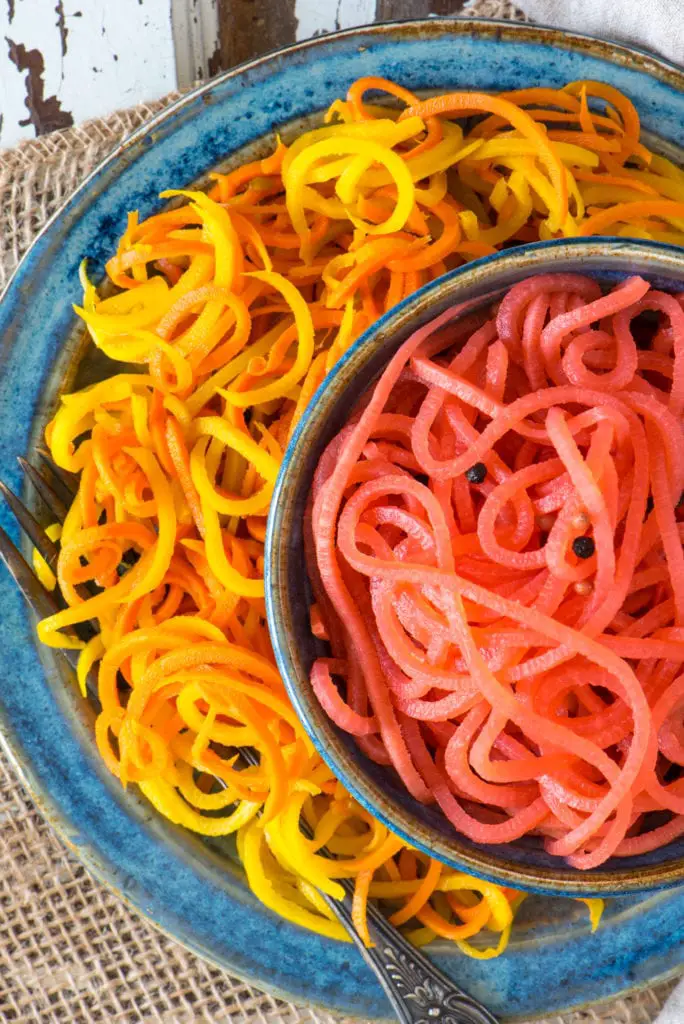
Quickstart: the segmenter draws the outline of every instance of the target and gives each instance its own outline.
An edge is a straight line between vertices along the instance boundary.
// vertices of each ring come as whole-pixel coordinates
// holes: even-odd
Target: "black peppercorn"
[[[483,482],[487,474],[487,470],[486,465],[482,462],[478,462],[469,468],[465,473],[465,477],[470,483],[479,484]]]
[[[578,558],[586,559],[592,556],[595,550],[595,543],[592,537],[586,536],[579,536],[573,542],[572,547],[573,551]]]

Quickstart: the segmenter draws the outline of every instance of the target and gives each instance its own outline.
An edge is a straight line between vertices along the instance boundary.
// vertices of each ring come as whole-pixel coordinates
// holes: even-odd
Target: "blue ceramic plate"
[[[323,109],[359,75],[385,75],[417,90],[468,87],[496,90],[543,84],[558,86],[577,78],[603,79],[625,91],[636,103],[646,128],[684,155],[684,74],[671,65],[627,48],[529,26],[487,22],[434,20],[378,26],[317,39],[253,62],[188,95],[133,135],[94,173],[45,230],[22,263],[0,306],[0,476],[15,488],[20,485],[14,456],[27,451],[38,435],[61,387],[74,384],[80,348],[70,304],[80,298],[76,269],[85,255],[99,268],[124,227],[126,211],[137,207],[143,217],[159,208],[158,189],[187,184],[242,147],[256,146],[274,130]],[[163,822],[134,792],[124,793],[100,763],[92,738],[92,715],[57,665],[35,649],[32,622],[15,590],[1,578],[3,615],[0,619],[0,717],[4,739],[40,807],[88,868],[175,938],[222,967],[275,992],[368,1019],[384,1018],[389,1012],[385,998],[352,948],[318,938],[273,916],[250,895],[230,846],[209,846]],[[498,1014],[518,1020],[607,997],[678,970],[684,961],[684,891],[613,902],[597,935],[590,937],[584,908],[575,902],[529,899],[508,953],[496,961],[476,962],[439,943],[432,951],[437,963]],[[16,536],[15,528],[2,508],[0,522]],[[103,371],[87,359],[87,374]]]

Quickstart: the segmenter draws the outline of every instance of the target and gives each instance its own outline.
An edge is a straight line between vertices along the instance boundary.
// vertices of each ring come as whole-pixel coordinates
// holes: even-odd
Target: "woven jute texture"
[[[205,1024],[223,1022],[240,1024],[341,1024],[340,1019],[280,1001],[220,972],[159,932],[102,885],[91,878],[41,818],[5,757],[0,752],[0,1022],[40,1022],[44,1024],[115,1024]],[[0,291],[31,241],[62,202],[117,142],[178,96],[172,93],[164,99],[35,140],[0,154]],[[547,1024],[651,1024],[672,986],[667,984],[604,1006],[552,1019]],[[504,0],[476,0],[467,13],[493,17],[515,17],[515,9]]]

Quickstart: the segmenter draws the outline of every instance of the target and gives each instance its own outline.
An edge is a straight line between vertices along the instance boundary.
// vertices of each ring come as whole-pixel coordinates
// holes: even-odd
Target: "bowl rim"
[[[465,845],[456,830],[452,841],[441,838],[429,825],[416,821],[408,811],[370,779],[354,759],[339,732],[324,712],[296,663],[292,612],[288,600],[289,535],[287,513],[289,495],[298,489],[304,463],[301,453],[314,449],[328,410],[339,401],[339,395],[353,388],[355,373],[367,364],[378,350],[387,347],[387,362],[398,346],[387,345],[388,340],[399,335],[400,341],[453,305],[470,302],[466,293],[471,288],[474,305],[481,304],[488,294],[497,289],[497,278],[506,271],[529,266],[529,274],[554,271],[548,257],[577,259],[580,274],[582,257],[599,256],[607,262],[618,259],[653,260],[653,268],[644,268],[644,272],[667,276],[668,267],[684,272],[684,248],[665,243],[611,236],[558,239],[528,244],[479,258],[426,284],[387,312],[360,336],[326,376],[309,403],[286,450],[277,479],[268,518],[265,547],[265,581],[267,620],[277,665],[291,701],[307,733],[321,757],[358,802],[397,835],[421,851],[453,867],[501,885],[554,896],[600,897],[634,895],[676,886],[684,881],[684,856],[660,863],[610,870],[593,869],[586,872],[564,866],[523,865],[505,859],[506,844],[501,845],[502,856],[476,844]],[[342,390],[335,385],[342,378],[345,382]]]

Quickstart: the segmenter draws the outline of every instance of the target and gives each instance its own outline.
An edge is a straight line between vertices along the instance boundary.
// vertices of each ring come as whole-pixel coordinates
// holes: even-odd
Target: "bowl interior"
[[[604,895],[648,891],[684,880],[684,837],[657,851],[636,857],[612,859],[598,869],[582,871],[565,867],[561,860],[546,853],[537,840],[525,838],[504,846],[479,845],[458,834],[438,808],[421,804],[410,795],[391,768],[378,765],[361,752],[352,737],[338,729],[324,714],[309,683],[309,671],[315,658],[326,653],[326,646],[312,636],[309,626],[311,591],[303,549],[303,518],[319,455],[347,420],[355,402],[374,383],[395,351],[416,329],[453,306],[459,306],[455,318],[497,301],[513,284],[536,273],[569,271],[589,275],[608,287],[636,273],[669,292],[684,291],[684,252],[674,247],[617,239],[577,239],[535,244],[489,257],[453,272],[427,286],[386,315],[354,345],[340,365],[324,380],[288,449],[279,478],[269,520],[266,557],[269,624],[279,666],[291,698],[320,753],[359,801],[410,842],[449,864],[502,883],[547,893]]]

